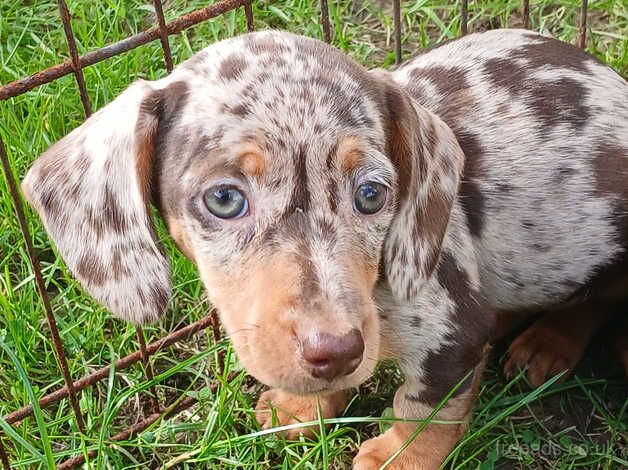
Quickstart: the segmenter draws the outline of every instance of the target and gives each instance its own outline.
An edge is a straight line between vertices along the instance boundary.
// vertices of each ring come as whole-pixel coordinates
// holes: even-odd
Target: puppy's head
[[[380,324],[371,293],[378,277],[387,278],[395,294],[404,299],[413,297],[435,264],[457,185],[463,156],[447,126],[418,106],[382,72],[369,73],[336,50],[320,42],[280,32],[250,34],[213,45],[191,58],[164,80],[137,83],[38,158],[23,184],[24,193],[39,213],[65,261],[90,294],[122,318],[137,323],[155,320],[163,313],[170,294],[169,266],[157,243],[150,215],[150,203],[156,204],[180,250],[196,263],[212,303],[217,307],[240,358],[251,374],[266,384],[302,393],[340,389],[358,385],[371,373],[378,357]]]

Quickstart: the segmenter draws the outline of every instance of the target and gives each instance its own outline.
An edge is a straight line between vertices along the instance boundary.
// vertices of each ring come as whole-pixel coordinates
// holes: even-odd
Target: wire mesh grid
[[[85,68],[159,39],[167,73],[173,70],[173,60],[168,37],[203,22],[240,8],[244,9],[247,31],[254,31],[253,0],[221,0],[166,22],[162,0],[152,0],[157,24],[151,28],[104,47],[79,55],[71,23],[71,15],[65,0],[57,0],[60,18],[71,59],[0,87],[0,102],[28,92],[41,85],[49,83],[69,74],[75,76],[85,118],[89,117],[92,111],[83,73]],[[107,378],[111,372],[110,364],[76,380],[71,375],[49,296],[45,284],[39,259],[33,247],[32,240],[24,212],[23,204],[4,144],[0,135],[0,160],[40,298],[43,305],[56,357],[65,386],[45,395],[38,400],[39,408],[47,408],[65,399],[69,400],[77,428],[84,434],[85,428],[78,398],[81,391]],[[212,310],[208,316],[175,331],[150,344],[146,344],[142,327],[136,327],[136,335],[140,349],[117,360],[114,365],[116,371],[123,370],[141,361],[146,380],[151,381],[153,377],[151,356],[171,345],[189,338],[207,328],[211,328],[215,342],[221,339],[216,313]],[[150,415],[128,427],[109,439],[114,442],[128,439],[147,428],[160,419],[166,419],[194,405],[198,400],[189,396],[168,404],[159,403],[154,390],[149,390]],[[401,0],[393,0],[393,30],[395,50],[395,62],[400,63],[402,59],[402,41]],[[327,0],[320,0],[320,20],[325,42],[332,42],[332,32]],[[94,449],[81,454],[77,449],[77,454],[59,464],[57,468],[62,469],[76,468],[98,453]],[[583,49],[586,44],[588,0],[581,0],[578,46]],[[7,424],[14,425],[35,413],[31,403],[2,417]],[[461,0],[459,4],[460,12],[460,29],[462,36],[468,33],[468,0]],[[4,470],[11,468],[4,438],[0,432],[0,462]],[[530,27],[530,9],[529,0],[522,0],[522,10],[524,28]]]

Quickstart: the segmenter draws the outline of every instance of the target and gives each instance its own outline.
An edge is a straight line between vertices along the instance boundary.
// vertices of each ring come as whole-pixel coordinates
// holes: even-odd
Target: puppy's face
[[[330,57],[311,50],[314,41],[271,35],[247,37],[230,51],[211,52],[183,66],[193,71],[193,82],[178,91],[179,111],[167,117],[169,123],[159,135],[157,148],[159,203],[173,237],[198,267],[201,277],[239,356],[250,373],[267,384],[301,393],[358,386],[372,371],[378,355],[379,331],[377,316],[371,294],[377,278],[381,249],[395,207],[395,171],[383,148],[385,140],[376,105],[361,83],[368,76],[339,53]]]
[[[240,358],[251,374],[268,385],[303,393],[341,389],[358,385],[372,372],[379,353],[379,324],[372,293],[381,264],[393,293],[404,300],[415,296],[436,261],[462,167],[462,153],[449,129],[438,118],[419,108],[384,72],[370,73],[333,48],[317,41],[279,32],[251,34],[215,44],[192,57],[166,78],[155,82],[138,82],[39,157],[22,183],[23,192],[37,210],[65,262],[89,293],[120,317],[138,323],[156,320],[165,309],[170,293],[169,264],[159,247],[150,218],[150,203],[157,205],[179,247],[196,265]]]

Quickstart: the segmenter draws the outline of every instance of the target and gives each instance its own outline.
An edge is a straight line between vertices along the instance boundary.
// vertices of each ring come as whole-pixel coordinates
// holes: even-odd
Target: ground
[[[138,436],[112,445],[107,438],[150,412],[145,399],[136,392],[146,387],[139,365],[121,372],[81,393],[80,405],[86,422],[86,436],[77,433],[67,401],[43,411],[43,428],[32,417],[14,428],[21,442],[9,446],[12,461],[17,468],[46,468],[46,455],[53,455],[58,462],[86,448],[103,450],[91,463],[94,468],[338,468],[347,468],[361,441],[386,428],[394,388],[403,380],[392,364],[383,364],[375,377],[361,387],[343,415],[321,437],[286,442],[274,432],[260,432],[252,411],[262,387],[244,374],[226,340],[214,345],[209,331],[193,338],[158,353],[154,360],[158,396],[164,401],[191,394],[200,400],[199,406],[157,423]],[[445,468],[468,469],[619,469],[628,467],[628,401],[620,370],[608,352],[602,336],[572,380],[532,392],[521,376],[507,382],[499,370],[504,346],[496,347],[483,381],[480,399],[469,431]],[[0,337],[0,345],[11,350],[29,380],[24,381],[11,357],[0,346],[0,416],[28,403],[28,390],[39,396],[63,386],[4,178],[0,178]],[[115,320],[81,291],[53,250],[37,217],[28,209],[27,216],[74,377],[82,376],[137,349],[134,328]],[[82,109],[73,76],[68,76],[6,102],[0,102],[0,131],[18,179],[38,154],[82,121]],[[35,72],[68,56],[54,0],[0,3],[0,83],[6,83]],[[393,62],[392,21],[388,2],[338,0],[330,3],[334,44],[368,66],[388,66]],[[69,4],[81,54],[153,25],[152,2],[135,0],[105,0],[94,2],[71,0]],[[136,78],[157,78],[166,74],[158,41],[84,70],[93,109],[107,103]],[[589,50],[623,74],[628,74],[628,7],[624,0],[601,0],[589,5],[591,23]],[[165,320],[145,330],[148,342],[204,316],[208,310],[195,269],[176,251],[161,225],[158,229],[172,258],[175,287],[174,302]],[[405,56],[439,41],[459,34],[458,4],[432,0],[403,2]],[[282,28],[322,38],[317,2],[306,0],[256,1],[255,10],[256,28]],[[579,0],[536,0],[531,5],[532,27],[570,42],[576,42]],[[244,13],[240,11],[200,25],[170,40],[176,64],[210,42],[245,31]],[[520,1],[488,0],[469,4],[470,30],[522,25]],[[168,20],[207,3],[198,0],[165,1]],[[217,372],[217,357],[224,353],[226,370]]]

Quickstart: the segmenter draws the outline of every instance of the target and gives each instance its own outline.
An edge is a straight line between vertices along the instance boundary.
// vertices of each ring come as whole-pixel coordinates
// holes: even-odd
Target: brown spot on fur
[[[420,237],[429,243],[430,247],[430,253],[421,261],[423,265],[419,267],[419,271],[427,276],[431,273],[437,263],[440,250],[440,246],[444,233],[444,229],[447,225],[449,218],[452,200],[451,196],[445,194],[438,188],[436,183],[433,181],[431,190],[429,191],[425,209],[417,204],[415,215],[415,226],[420,232]]]
[[[46,217],[57,218],[62,212],[62,203],[59,194],[59,190],[56,186],[42,185],[39,191],[39,200]],[[45,176],[42,176],[42,181],[46,181]],[[35,188],[34,192],[36,193],[37,189]]]
[[[411,71],[410,76],[415,79],[428,79],[434,86],[443,99],[449,99],[450,96],[461,91],[466,92],[470,87],[467,77],[467,71],[459,67],[449,67],[436,65],[432,65],[424,68],[416,68]]]
[[[570,44],[548,37],[532,34],[529,36],[534,38],[534,43],[525,44],[510,53],[510,57],[527,61],[530,67],[538,69],[547,67],[560,68],[564,68],[580,72],[588,72],[588,65],[604,65],[599,60],[590,54]]]
[[[89,253],[85,252],[81,256],[77,264],[76,270],[79,277],[86,280],[87,283],[94,286],[98,286],[104,284],[107,278],[107,271],[99,259],[95,256]]]
[[[127,230],[128,226],[127,219],[123,210],[119,204],[109,185],[105,185],[102,216],[104,222],[109,226],[117,233],[122,233]]]
[[[481,236],[481,234],[484,224],[485,198],[479,186],[479,182],[483,176],[482,163],[483,149],[480,145],[478,140],[474,135],[462,130],[454,131],[459,144],[465,155],[464,168],[459,191],[459,200],[465,213],[471,234],[477,237]]]
[[[595,194],[600,197],[610,197],[614,199],[614,220],[609,221],[619,230],[619,242],[628,250],[628,177],[626,168],[628,167],[628,148],[622,146],[617,143],[610,141],[603,141],[599,145],[595,152],[592,162],[595,175]]]
[[[162,313],[167,307],[169,299],[169,290],[160,284],[155,284],[150,288],[151,292],[151,298],[154,309],[153,311]]]
[[[240,54],[233,54],[222,60],[218,70],[218,75],[220,79],[229,81],[241,78],[248,67],[248,62],[244,56]]]
[[[119,248],[117,248],[112,250],[111,270],[112,276],[115,281],[121,281],[122,277],[130,274],[127,267],[123,261],[123,257],[121,252]]]
[[[514,60],[513,57],[488,59],[484,66],[487,77],[496,85],[508,91],[508,93],[522,100],[531,107],[535,120],[540,124],[542,133],[546,134],[552,132],[555,127],[561,123],[567,124],[576,129],[581,129],[589,120],[591,110],[585,105],[589,90],[577,80],[565,77],[554,80],[543,80],[530,74],[530,66]]]
[[[277,39],[271,36],[251,35],[245,36],[245,43],[254,54],[267,54],[273,56],[278,56],[289,51],[289,47],[284,43],[277,41]]]
[[[479,293],[472,291],[467,274],[458,267],[452,254],[442,251],[436,273],[440,285],[448,292],[450,298],[455,304],[455,313],[451,319],[456,331],[446,336],[446,343],[439,348],[429,351],[423,366],[426,390],[416,396],[416,400],[435,406],[461,379],[481,362],[484,356],[483,350],[488,339],[492,317],[491,312],[486,310],[486,306],[482,305]],[[456,396],[468,390],[471,384],[472,376],[459,387],[453,396]]]
[[[294,165],[293,190],[288,207],[284,216],[289,216],[297,210],[306,211],[309,209],[310,197],[308,186],[307,165],[307,155],[305,145],[299,145],[299,149],[294,157],[293,162]]]
[[[288,64],[286,60],[280,56],[276,55],[269,55],[262,58],[261,63],[264,67],[281,68],[286,67]]]
[[[243,118],[251,114],[251,109],[249,104],[247,103],[242,102],[233,107],[226,107],[226,109],[225,110],[238,117]]]
[[[433,110],[441,119],[453,129],[465,117],[473,111],[477,101],[470,91],[471,87],[467,77],[467,73],[464,69],[457,67],[432,66],[425,68],[419,68],[412,70],[411,75],[415,80],[410,82],[408,92],[420,102],[424,102],[426,98],[420,80],[427,79],[435,86],[440,96]]]

